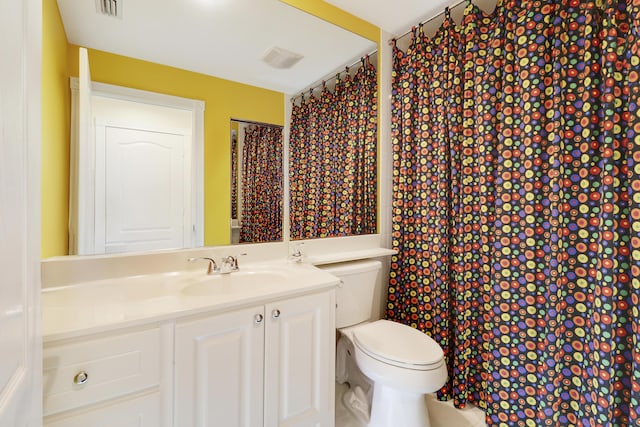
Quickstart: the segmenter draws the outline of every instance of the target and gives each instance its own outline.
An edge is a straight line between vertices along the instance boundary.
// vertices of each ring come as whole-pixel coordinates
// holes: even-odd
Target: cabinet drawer
[[[140,396],[89,410],[80,410],[65,414],[56,416],[48,417],[44,419],[44,427],[153,427],[157,427],[162,425],[160,402],[160,397],[158,392]]]
[[[116,335],[58,344],[53,343],[46,346],[43,351],[43,371],[44,416],[90,404],[159,385],[160,379],[161,337],[159,328],[149,330],[120,333]]]

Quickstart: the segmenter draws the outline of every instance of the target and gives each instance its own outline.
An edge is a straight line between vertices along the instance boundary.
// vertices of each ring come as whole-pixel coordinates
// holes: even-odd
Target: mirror
[[[78,2],[74,0],[45,0],[43,10],[43,51],[47,53],[43,59],[44,127],[43,197],[42,256],[46,257],[69,254],[69,138],[71,101],[69,78],[78,76],[78,46],[87,46],[92,81],[202,101],[205,105],[202,131],[204,143],[201,156],[204,172],[200,179],[204,184],[202,213],[203,221],[203,245],[214,246],[231,244],[231,210],[230,119],[235,118],[284,126],[288,120],[285,115],[286,94],[294,94],[319,81],[375,49],[379,34],[378,29],[317,1],[302,2],[287,0],[235,0],[216,7],[211,1],[172,2],[159,9],[153,0],[145,0],[124,4],[122,17],[101,16],[95,5],[102,2]],[[303,59],[290,69],[279,69],[265,64],[260,58],[274,46],[303,54]],[[194,8],[176,13],[171,7]],[[165,62],[162,56],[172,51],[174,56]],[[208,68],[215,65],[221,68],[215,73]],[[149,44],[140,46],[148,34]],[[291,31],[289,35],[278,33],[284,29]],[[223,21],[219,26],[213,22],[216,18]],[[284,194],[283,206],[289,202]],[[261,7],[270,7],[266,14]],[[328,22],[340,22],[339,27]]]
[[[283,223],[283,126],[233,119],[231,125],[231,244],[282,241]]]

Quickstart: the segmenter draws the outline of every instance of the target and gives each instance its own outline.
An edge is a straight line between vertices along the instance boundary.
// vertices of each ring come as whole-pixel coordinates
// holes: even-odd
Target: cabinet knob
[[[85,371],[79,371],[74,377],[73,382],[77,385],[81,385],[87,382],[88,380],[88,373]]]
[[[261,324],[264,318],[262,314],[256,314],[254,317],[255,324]]]
[[[281,313],[279,309],[274,309],[272,312],[272,317],[275,318],[279,318]]]

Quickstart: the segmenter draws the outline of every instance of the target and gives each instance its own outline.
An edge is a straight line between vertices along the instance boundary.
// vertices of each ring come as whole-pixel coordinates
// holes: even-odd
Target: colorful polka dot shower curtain
[[[640,426],[640,119],[638,110],[640,61],[640,1],[525,1],[503,0],[490,15],[470,3],[459,26],[448,16],[436,34],[427,36],[418,28],[406,53],[394,46],[392,133],[394,158],[393,245],[400,253],[392,258],[387,317],[428,333],[444,348],[450,378],[439,394],[459,407],[472,403],[484,409],[488,426]]]

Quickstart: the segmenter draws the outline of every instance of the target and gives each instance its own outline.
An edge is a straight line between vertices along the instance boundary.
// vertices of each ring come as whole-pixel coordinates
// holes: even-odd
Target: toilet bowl
[[[381,265],[377,260],[322,267],[342,280],[336,294],[337,307],[336,322],[340,335],[336,356],[336,378],[339,383],[347,382],[351,388],[343,395],[342,403],[367,427],[431,427],[424,394],[436,391],[446,383],[447,372],[442,349],[434,340],[425,334],[406,325],[387,320],[368,321],[373,301],[373,291]]]
[[[410,427],[429,427],[430,423],[424,394],[437,391],[446,383],[447,371],[442,350],[436,342],[423,333],[405,325],[387,320],[380,320],[353,330],[356,363],[361,372],[374,382],[369,427],[387,427],[399,425]]]

